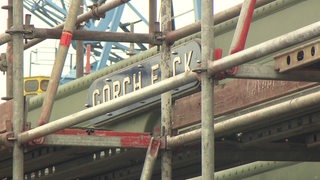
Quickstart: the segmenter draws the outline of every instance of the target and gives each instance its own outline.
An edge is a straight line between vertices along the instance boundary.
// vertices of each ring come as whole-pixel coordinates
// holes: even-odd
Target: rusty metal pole
[[[84,69],[83,66],[84,58],[84,54],[83,41],[81,40],[77,40],[76,43],[76,78],[78,78],[82,77],[84,73],[83,74]]]
[[[134,45],[135,44],[131,42],[130,44],[129,53],[128,51],[127,55],[131,56],[135,55]],[[130,23],[130,33],[134,34],[134,23]]]
[[[0,45],[2,45],[12,40],[11,36],[7,33],[2,33],[4,34],[0,34]]]
[[[17,139],[19,135],[23,130],[24,122],[24,110],[23,79],[23,50],[24,52],[23,45],[23,1],[19,1],[15,0],[13,6],[13,27],[9,30],[12,35],[13,51],[13,80],[14,78],[13,85],[13,110],[14,108],[13,117],[13,130],[14,136],[15,142],[14,140],[13,155],[13,180],[19,180],[24,179],[24,158],[23,147]]]
[[[13,60],[12,45],[13,47],[12,41],[9,41],[7,45],[7,50],[6,55],[7,63],[6,82],[6,98],[9,99],[13,98]],[[13,10],[12,8],[13,0],[8,0],[7,11],[8,9],[7,27],[8,31],[10,29],[13,24]]]
[[[171,120],[172,114],[172,93],[173,92],[169,91],[161,94],[161,135],[165,137],[171,136],[172,118]],[[171,74],[170,70],[172,70],[170,60],[171,62],[171,48],[169,44],[164,40],[161,49],[161,59],[160,63],[161,73],[161,80],[169,78]],[[161,161],[161,174],[162,180],[172,180],[172,151],[166,147],[162,152]],[[171,13],[172,9],[171,4],[171,0],[161,0],[161,30],[164,36],[171,28]]]
[[[84,68],[83,69],[84,56],[84,52],[83,41],[79,40],[77,40],[76,43],[76,78],[79,78],[83,76]],[[78,13],[78,15],[81,15],[83,12],[83,0],[79,0],[80,2]],[[78,29],[80,29],[81,30],[82,28],[80,24],[78,24]]]
[[[75,28],[77,17],[77,12],[80,4],[80,0],[72,0],[71,3],[64,28],[61,37],[57,56],[56,56],[51,75],[47,91],[46,90],[45,98],[43,103],[39,121],[38,125],[42,125],[48,122],[51,115],[51,113],[55,97],[59,83],[61,75],[64,65],[66,57],[72,38],[72,34]]]
[[[96,31],[78,30],[74,30],[73,35],[73,40],[85,40],[100,41],[121,42],[143,43],[160,44],[160,41],[155,39],[153,34],[142,33],[120,32],[106,32]],[[35,38],[58,39],[61,37],[62,31],[61,29],[52,29],[40,28],[36,28],[32,30],[32,36]]]
[[[149,34],[151,34],[155,32],[156,28],[155,29],[155,24],[157,20],[157,0],[149,0]],[[153,45],[151,44],[149,44],[149,48],[153,47]]]
[[[213,80],[207,70],[209,62],[207,61],[213,61],[214,55],[214,32],[213,9],[213,0],[203,0],[201,7],[201,15],[202,13],[201,22],[201,40],[202,48],[201,75],[201,118],[202,136],[201,140],[202,156],[202,178],[205,180],[214,180],[214,166],[215,160],[214,153],[215,155],[214,144],[214,129],[213,108],[213,90],[214,92],[213,84]]]

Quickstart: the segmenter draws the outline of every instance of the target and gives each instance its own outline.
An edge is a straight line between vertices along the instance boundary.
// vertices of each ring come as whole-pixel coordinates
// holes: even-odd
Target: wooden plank
[[[214,115],[215,117],[241,109],[249,107],[259,103],[265,102],[279,97],[317,85],[319,83],[301,82],[284,81],[268,80],[257,80],[241,79],[237,79],[225,84],[216,86],[214,92]],[[174,105],[173,120],[173,129],[176,129],[188,126],[193,124],[200,123],[200,106],[201,92],[176,100]]]

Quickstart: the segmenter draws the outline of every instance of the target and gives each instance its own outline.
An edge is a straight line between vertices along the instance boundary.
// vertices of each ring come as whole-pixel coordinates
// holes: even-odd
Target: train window
[[[42,91],[46,91],[48,86],[49,80],[41,80],[40,84],[40,88]]]
[[[26,92],[30,92],[37,91],[39,86],[39,84],[38,80],[27,80],[29,81],[25,81],[25,90]]]
[[[24,80],[24,95],[35,95],[40,94],[46,91],[48,86],[49,81],[49,77],[41,76],[34,76],[32,77],[25,77]]]

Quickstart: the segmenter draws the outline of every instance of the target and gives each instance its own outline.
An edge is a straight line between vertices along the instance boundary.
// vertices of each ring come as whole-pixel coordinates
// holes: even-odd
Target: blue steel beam
[[[61,6],[60,8],[57,2],[53,2],[52,0],[41,0],[36,2],[32,0],[24,0],[24,7],[29,11],[34,14],[39,18],[52,27],[55,25],[62,23],[65,19],[65,15],[66,17],[67,10],[63,8],[66,5],[63,3],[61,3],[62,8]]]
[[[127,3],[128,7],[130,7],[141,20],[147,25],[149,24],[147,19],[145,17],[144,19],[144,15],[143,17],[140,12],[129,2]]]
[[[195,20],[198,21],[201,19],[201,0],[193,0],[194,6],[194,12]]]
[[[98,70],[106,66],[107,65],[107,61],[113,45],[113,42],[107,42],[103,44],[102,54],[99,60],[98,65],[96,68],[96,70]],[[112,21],[110,27],[110,32],[116,32],[119,26],[121,17],[125,6],[123,5],[122,5],[115,9],[115,13],[114,13]]]

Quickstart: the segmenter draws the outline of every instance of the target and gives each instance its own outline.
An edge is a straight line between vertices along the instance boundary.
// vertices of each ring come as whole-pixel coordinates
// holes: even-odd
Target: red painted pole
[[[256,0],[247,0],[243,2],[238,22],[233,38],[230,49],[229,54],[233,54],[235,53],[243,50],[245,46],[246,41],[250,26],[254,10],[256,4]],[[238,71],[238,66],[237,66],[226,70],[226,73],[230,75],[236,75]]]

